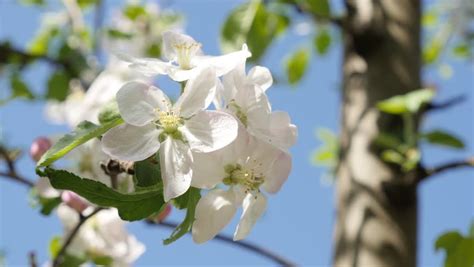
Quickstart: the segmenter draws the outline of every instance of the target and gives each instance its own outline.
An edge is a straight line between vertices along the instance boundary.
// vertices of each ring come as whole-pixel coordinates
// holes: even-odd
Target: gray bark
[[[341,158],[337,173],[337,220],[335,230],[334,266],[342,267],[349,266],[377,267],[381,266],[408,267],[416,267],[417,225],[417,196],[416,183],[412,182],[414,173],[405,174],[398,169],[383,162],[380,158],[379,152],[373,145],[374,138],[381,132],[398,133],[402,127],[400,118],[381,114],[375,107],[377,102],[395,95],[403,94],[420,88],[421,51],[420,46],[420,0],[346,0],[348,16],[344,23],[344,61],[342,66],[344,79],[341,136]]]

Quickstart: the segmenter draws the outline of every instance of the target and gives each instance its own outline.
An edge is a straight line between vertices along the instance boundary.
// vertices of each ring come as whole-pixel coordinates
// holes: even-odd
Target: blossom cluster
[[[273,111],[265,92],[273,83],[271,72],[267,68],[256,66],[246,73],[246,60],[252,55],[245,44],[240,51],[218,56],[203,55],[200,44],[190,36],[169,30],[163,34],[163,53],[165,60],[121,55],[121,59],[129,63],[129,68],[148,76],[165,75],[182,84],[182,93],[174,103],[162,90],[145,81],[131,81],[123,85],[116,95],[119,112],[125,123],[109,130],[102,136],[102,150],[113,159],[128,161],[142,161],[159,153],[164,200],[167,202],[186,193],[190,187],[205,189],[207,193],[199,201],[196,207],[194,223],[192,229],[193,240],[199,244],[211,239],[230,222],[241,206],[243,211],[234,236],[235,241],[246,237],[255,223],[266,209],[267,199],[260,189],[272,194],[278,192],[290,173],[291,167],[291,157],[288,150],[296,141],[297,129],[286,112]]]

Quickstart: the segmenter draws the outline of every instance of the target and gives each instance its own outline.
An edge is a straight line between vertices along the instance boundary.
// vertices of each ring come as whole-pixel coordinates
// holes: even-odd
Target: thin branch
[[[218,234],[214,239],[233,246],[241,248],[268,259],[272,261],[280,266],[296,266],[296,264],[284,258],[276,253],[255,244],[245,241],[233,241],[233,238],[222,234]],[[164,227],[174,229],[178,226],[176,223],[168,222],[163,222],[157,223],[146,221],[151,225],[155,225]]]
[[[454,161],[450,162],[437,166],[433,168],[426,169],[422,169],[421,173],[418,177],[418,183],[419,183],[434,175],[450,170],[465,167],[474,167],[474,157],[472,157],[467,159],[459,161]]]
[[[453,106],[461,103],[465,101],[468,98],[464,95],[458,95],[443,102],[437,103],[429,103],[426,107],[425,112],[441,110],[452,107]]]
[[[7,172],[0,172],[0,176],[11,179],[11,180],[19,182],[31,188],[35,185],[33,182],[19,175],[16,170],[14,161],[11,157],[8,152],[4,147],[0,147],[0,157],[6,162],[7,168]]]
[[[33,251],[31,251],[28,256],[29,258],[30,267],[38,267],[37,261],[36,258],[36,253]]]
[[[83,215],[79,213],[80,218],[79,221],[67,237],[65,242],[63,243],[61,248],[58,253],[54,259],[52,267],[57,267],[61,265],[64,256],[68,247],[71,243],[76,235],[79,231],[81,227],[88,219],[92,217],[100,211],[104,209],[105,208],[98,207],[90,214],[86,216],[81,216]]]

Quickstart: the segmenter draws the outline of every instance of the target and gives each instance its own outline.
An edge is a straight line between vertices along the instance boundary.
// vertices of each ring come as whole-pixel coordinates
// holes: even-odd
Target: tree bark
[[[343,27],[344,52],[343,71],[344,82],[342,114],[340,163],[337,170],[337,220],[335,230],[334,266],[340,267],[351,266],[376,267],[388,266],[401,267],[416,267],[417,227],[417,194],[416,183],[412,182],[414,173],[404,173],[398,168],[388,165],[381,160],[379,152],[373,145],[373,141],[380,132],[399,133],[402,127],[402,119],[380,113],[376,107],[377,102],[395,95],[403,94],[420,88],[421,53],[420,42],[420,21],[421,5],[419,0],[346,0],[347,18]]]

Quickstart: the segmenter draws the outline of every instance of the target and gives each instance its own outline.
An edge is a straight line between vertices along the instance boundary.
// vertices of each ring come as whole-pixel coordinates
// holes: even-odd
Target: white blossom
[[[113,261],[112,266],[131,266],[134,261],[145,251],[145,246],[141,243],[132,235],[128,233],[125,227],[126,223],[121,220],[116,209],[105,209],[90,217],[81,227],[71,243],[68,247],[66,252],[71,255],[81,258],[86,257],[110,257]],[[73,209],[65,205],[60,205],[57,210],[58,215],[64,227],[64,237],[68,236],[79,221],[79,214]],[[86,216],[91,213],[94,209],[90,207],[83,213]]]
[[[194,77],[187,82],[183,93],[173,105],[165,94],[158,88],[139,82],[130,82],[123,86],[117,94],[117,101],[120,113],[126,123],[111,129],[103,135],[102,142],[103,150],[113,158],[131,161],[140,161],[150,157],[159,151],[160,157],[161,172],[164,185],[164,197],[166,201],[185,193],[191,184],[193,159],[191,151],[208,152],[214,151],[227,145],[234,140],[237,134],[237,121],[230,115],[223,112],[205,110],[211,103],[215,93],[216,75],[212,68],[199,69]]]
[[[241,61],[241,63],[232,71],[224,76],[222,83],[218,88],[214,102],[217,109],[226,111],[235,115],[246,128],[250,134],[283,150],[287,150],[296,142],[297,134],[297,127],[293,124],[287,112],[277,111],[273,111],[266,95],[265,92],[272,84],[272,78],[268,69],[263,67],[257,66],[251,69],[248,75],[245,74],[245,61]]]
[[[210,153],[193,153],[195,166],[192,185],[199,188],[212,190],[200,199],[196,207],[195,220],[192,229],[193,240],[197,243],[202,243],[211,239],[228,224],[241,205],[243,209],[240,221],[234,234],[234,240],[239,240],[244,238],[249,234],[251,229],[267,207],[267,199],[260,189],[272,194],[278,192],[288,177],[291,167],[291,158],[289,154],[269,144],[247,134],[242,127],[236,140],[230,145],[220,150]],[[216,187],[221,182],[230,187],[227,191]]]
[[[217,76],[223,75],[234,69],[237,64],[242,60],[251,56],[245,44],[241,50],[220,56],[209,56],[203,55],[201,48],[201,44],[197,42],[191,37],[187,35],[172,31],[167,31],[163,33],[163,52],[164,56],[167,61],[163,61],[159,59],[149,58],[136,58],[129,56],[121,55],[122,59],[131,63],[131,67],[147,75],[169,75],[174,81],[185,81],[194,76],[199,70],[199,68],[210,66],[215,68]]]

